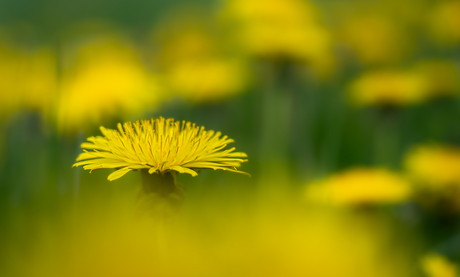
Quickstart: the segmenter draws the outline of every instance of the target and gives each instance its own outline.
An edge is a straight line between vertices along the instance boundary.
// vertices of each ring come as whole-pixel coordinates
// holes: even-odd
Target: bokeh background
[[[0,276],[458,276],[457,265],[460,259],[460,0],[348,0],[227,0],[159,0],[113,1],[0,0]],[[164,226],[139,216],[136,198],[140,185],[140,174],[133,172],[114,182],[107,181],[108,170],[88,172],[72,167],[87,137],[100,135],[99,126],[115,129],[117,123],[162,116],[193,122],[234,138],[237,151],[248,153],[249,161],[240,168],[252,177],[227,172],[201,171],[198,177],[178,176],[186,191],[186,202],[180,214]]]

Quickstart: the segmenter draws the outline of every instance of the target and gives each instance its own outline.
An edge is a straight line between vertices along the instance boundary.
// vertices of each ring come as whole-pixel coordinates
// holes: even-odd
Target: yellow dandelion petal
[[[172,170],[174,170],[180,173],[185,173],[189,174],[193,176],[197,176],[197,175],[196,171],[190,169],[186,167],[178,166],[173,166],[169,168]]]
[[[114,172],[108,176],[108,180],[111,181],[115,180],[120,178],[133,169],[126,168],[122,168]]]
[[[247,154],[240,152],[233,152],[235,148],[223,150],[229,143],[235,142],[226,136],[221,137],[221,132],[206,131],[204,127],[197,126],[189,122],[182,121],[182,123],[161,117],[156,119],[138,121],[134,123],[117,124],[117,130],[113,130],[102,127],[100,129],[104,137],[88,137],[88,142],[82,143],[83,152],[76,158],[77,162],[72,166],[81,166],[85,169],[92,170],[106,168],[119,169],[108,176],[109,181],[118,179],[129,171],[147,169],[149,174],[158,173],[163,174],[169,172],[187,173],[193,176],[198,176],[196,170],[205,169],[224,170],[238,173],[249,174],[236,170],[242,163],[247,161]]]

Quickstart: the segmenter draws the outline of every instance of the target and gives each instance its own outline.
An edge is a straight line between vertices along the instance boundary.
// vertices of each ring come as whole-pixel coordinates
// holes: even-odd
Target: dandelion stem
[[[142,170],[142,187],[143,193],[149,194],[150,193],[156,193],[162,196],[166,196],[169,194],[174,192],[175,186],[175,176],[170,172],[162,174],[155,173],[149,174],[147,170]]]
[[[176,183],[175,173],[171,172],[149,174],[147,170],[141,170],[142,178],[142,186],[139,198],[142,209],[144,209],[156,218],[168,219],[180,209],[184,201],[184,192],[181,186]]]

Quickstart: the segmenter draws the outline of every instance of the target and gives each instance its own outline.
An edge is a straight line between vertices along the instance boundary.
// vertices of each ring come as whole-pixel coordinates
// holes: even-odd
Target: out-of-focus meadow
[[[410,276],[451,277],[460,275],[460,154],[460,0],[347,0],[256,0],[44,1],[0,0],[0,276],[373,276]],[[252,177],[224,171],[202,170],[197,177],[177,176],[186,193],[185,204],[176,216],[161,224],[143,214],[137,200],[142,176],[136,171],[110,183],[107,179],[110,170],[87,171],[71,167],[87,137],[100,135],[99,126],[115,129],[116,123],[161,117],[190,121],[229,136],[237,150],[248,154],[249,161],[240,168]]]

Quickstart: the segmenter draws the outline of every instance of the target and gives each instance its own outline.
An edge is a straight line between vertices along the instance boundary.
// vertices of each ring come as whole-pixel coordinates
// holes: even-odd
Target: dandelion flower
[[[411,72],[403,71],[385,71],[377,71],[364,74],[352,82],[349,88],[349,97],[351,102],[357,106],[370,106],[374,105],[393,106],[401,106],[419,103],[425,100],[427,94],[426,89],[426,82],[422,75]]]
[[[434,60],[425,60],[420,62],[416,64],[414,69],[417,73],[421,74],[426,81],[426,90],[428,94],[428,97],[433,99],[437,98],[450,97],[460,94],[460,81],[458,77],[460,73],[460,71],[456,63],[449,60],[436,59]]]
[[[441,1],[431,10],[431,15],[427,17],[428,21],[428,29],[435,40],[442,45],[449,46],[455,46],[460,44],[460,18],[458,15],[460,11],[460,1]]]
[[[405,157],[404,164],[406,172],[413,182],[416,200],[426,208],[433,209],[439,213],[447,214],[458,213],[460,210],[460,203],[459,199],[460,191],[460,150],[458,147],[446,145],[421,145],[410,151]]]
[[[334,63],[331,39],[330,34],[320,22],[319,16],[315,6],[308,1],[290,0],[254,0],[250,1],[240,0],[228,0],[222,13],[224,17],[234,27],[232,35],[237,43],[236,47],[251,56],[271,60],[283,59],[301,63],[306,62],[319,72],[326,74],[330,72]]]
[[[237,54],[221,39],[215,35],[216,31],[201,19],[175,14],[173,22],[165,21],[159,30],[155,30],[154,36],[158,42],[159,50],[154,62],[160,68],[163,75],[164,84],[171,94],[179,96],[187,101],[196,104],[218,102],[243,92],[248,80],[248,70],[245,61]]]
[[[56,58],[54,54],[48,47],[44,46],[32,49],[26,49],[21,45],[0,37],[0,77],[0,116],[2,119],[19,110],[24,109],[46,113],[50,110],[50,106],[52,102],[57,85],[56,62]]]
[[[407,200],[410,194],[410,185],[406,180],[397,174],[384,169],[374,168],[355,168],[332,176],[323,181],[312,185],[307,188],[307,199],[323,201],[325,200],[333,204],[340,205],[380,204],[393,203],[398,203]]]
[[[356,56],[361,63],[366,64],[390,64],[401,60],[411,49],[411,39],[405,30],[403,22],[398,21],[390,16],[368,11],[358,14],[352,13],[352,18],[345,19],[340,28],[339,33],[340,38],[345,44]]]
[[[439,188],[440,189],[454,186],[455,187],[460,187],[460,149],[456,147],[447,145],[422,145],[415,148],[409,152],[405,159],[405,167],[410,177],[416,181],[424,184],[433,189]]]
[[[240,173],[237,169],[242,163],[247,161],[245,152],[233,152],[235,148],[223,150],[228,144],[234,141],[226,136],[221,137],[221,132],[206,131],[204,127],[200,127],[185,121],[180,122],[160,117],[159,119],[143,120],[130,123],[118,124],[118,131],[101,127],[102,136],[88,138],[88,142],[82,143],[82,148],[90,150],[80,154],[74,166],[83,165],[83,169],[92,170],[107,168],[117,170],[108,176],[108,181],[116,180],[132,170],[141,170],[150,174],[164,174],[186,173],[196,177],[198,169],[206,169],[223,170]]]
[[[74,43],[72,39],[64,48],[62,76],[60,86],[60,96],[57,103],[57,121],[60,131],[66,133],[72,133],[79,130],[84,130],[89,127],[100,126],[102,122],[112,119],[123,118],[137,115],[145,111],[156,107],[159,99],[159,91],[156,78],[148,73],[136,49],[129,39],[117,33],[113,34],[109,33],[92,38],[89,34],[81,37],[88,39],[81,39]]]

